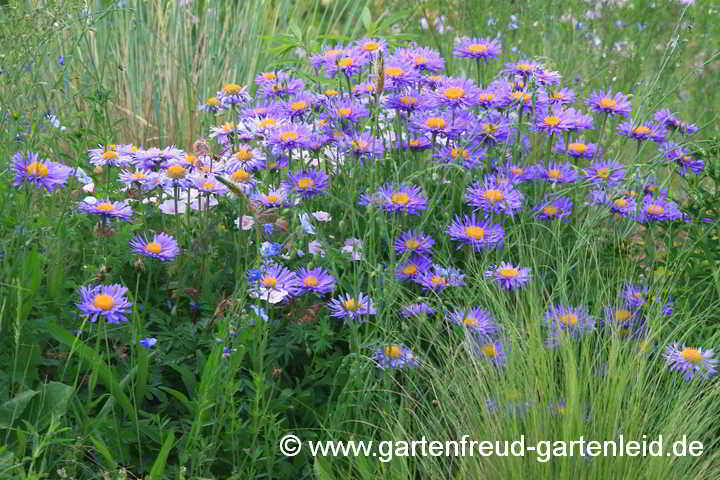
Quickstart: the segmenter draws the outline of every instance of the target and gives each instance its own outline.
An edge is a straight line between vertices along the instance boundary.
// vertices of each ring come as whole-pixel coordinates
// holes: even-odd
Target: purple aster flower
[[[574,128],[573,117],[568,115],[566,111],[559,109],[550,109],[546,111],[537,110],[534,121],[534,127],[536,131],[541,131],[545,132],[549,135],[559,134],[560,135]]]
[[[406,252],[422,256],[432,256],[432,248],[435,243],[432,237],[421,232],[411,230],[403,233],[395,240],[394,245],[396,251],[398,255],[402,255]]]
[[[268,144],[277,148],[280,150],[290,150],[298,148],[306,148],[308,139],[312,131],[305,125],[298,123],[291,123],[286,125],[278,127],[270,132],[268,140]]]
[[[376,363],[379,368],[386,369],[413,368],[419,366],[418,360],[410,348],[400,344],[392,344],[385,346],[376,348],[371,357]]]
[[[484,148],[473,148],[471,145],[461,146],[453,142],[449,142],[445,145],[439,147],[432,157],[439,160],[438,162],[444,164],[456,164],[461,165],[465,168],[472,169],[483,166],[487,156],[487,150]]]
[[[690,151],[671,142],[667,142],[663,147],[665,153],[665,157],[675,162],[679,168],[679,175],[684,176],[690,172],[699,175],[703,173],[705,168],[705,163],[702,159],[698,159],[691,155]]]
[[[328,113],[331,118],[337,121],[343,121],[356,122],[362,118],[365,118],[369,116],[369,111],[365,105],[351,99],[344,98],[333,101],[332,103],[328,105]]]
[[[635,213],[637,204],[636,200],[631,196],[627,195],[623,195],[611,201],[610,204],[611,211],[625,217],[629,217]]]
[[[415,68],[414,63],[410,61],[407,57],[395,55],[384,60],[383,78],[386,89],[391,90],[403,89],[419,82],[422,76]]]
[[[289,77],[289,78],[282,80],[279,79],[273,83],[268,84],[262,87],[261,92],[262,97],[268,100],[277,99],[283,97],[292,96],[301,93],[305,86],[305,82],[301,79]]]
[[[124,183],[127,188],[139,187],[144,190],[150,190],[156,187],[162,183],[160,176],[156,173],[148,170],[137,170],[133,172],[129,171],[122,171],[119,176],[120,181]]]
[[[283,106],[287,115],[293,119],[301,117],[307,113],[311,112],[313,108],[318,102],[318,98],[310,92],[300,92],[291,99],[284,103]]]
[[[470,206],[474,207],[474,211],[481,210],[488,214],[502,213],[511,216],[523,209],[523,204],[524,198],[522,193],[514,188],[512,184],[508,183],[500,183],[487,178],[483,181],[478,181],[467,187],[465,195],[466,200]]]
[[[476,100],[479,90],[472,81],[464,78],[448,78],[438,84],[435,90],[430,94],[436,107],[463,108],[473,107],[476,103]]]
[[[573,203],[570,197],[564,196],[559,196],[551,200],[546,200],[537,207],[535,211],[540,213],[535,217],[544,220],[565,219],[566,222],[571,219],[567,218],[572,212]]]
[[[503,109],[512,103],[511,95],[512,91],[506,82],[500,81],[502,82],[494,81],[485,89],[478,90],[475,100],[477,105],[486,109]]]
[[[511,92],[510,96],[511,102],[521,109],[522,109],[524,113],[532,114],[533,110],[538,111],[544,111],[548,104],[548,99],[547,94],[543,91],[537,91],[534,96],[533,93],[521,90]],[[533,101],[535,105],[533,108]]]
[[[430,260],[426,256],[412,255],[406,262],[398,264],[396,271],[396,279],[399,281],[414,280],[429,270],[431,266]]]
[[[648,304],[649,291],[649,287],[647,286],[635,284],[627,284],[623,290],[621,296],[629,307],[633,309],[638,309],[643,307]]]
[[[650,139],[658,143],[664,142],[665,138],[665,132],[661,126],[653,123],[647,123],[634,126],[631,121],[626,121],[619,124],[618,127],[617,134],[639,141],[644,141]]]
[[[590,182],[597,184],[603,184],[609,186],[615,186],[621,184],[625,176],[625,170],[624,165],[618,162],[606,161],[593,162],[589,167],[585,175]]]
[[[100,145],[98,149],[90,149],[88,152],[90,156],[90,164],[97,166],[103,166],[107,165],[112,166],[126,166],[130,164],[133,159],[129,152],[120,150],[117,149],[117,145],[110,145],[106,146]]]
[[[417,110],[426,110],[430,108],[432,104],[429,100],[429,97],[426,95],[408,91],[402,91],[389,95],[385,100],[386,106],[391,109],[411,113]]]
[[[164,261],[168,261],[172,260],[179,255],[180,250],[176,241],[172,236],[165,233],[158,233],[153,236],[152,240],[148,241],[147,237],[141,236],[137,236],[130,242],[130,246],[136,253]]]
[[[498,40],[487,38],[477,38],[461,37],[456,40],[453,49],[453,55],[457,57],[468,58],[472,58],[478,60],[482,59],[486,62],[492,58],[497,58],[501,51],[501,46]]]
[[[368,131],[360,133],[355,133],[351,136],[346,137],[338,143],[340,150],[351,154],[359,158],[366,159],[374,159],[383,158],[385,152],[382,139],[375,137]]]
[[[471,245],[475,251],[481,251],[485,249],[502,248],[504,244],[504,237],[505,233],[502,225],[492,224],[489,220],[479,221],[473,213],[471,216],[464,215],[463,217],[456,216],[453,222],[447,229],[447,233],[453,240],[461,242],[460,248],[464,245]]]
[[[244,169],[237,163],[233,168],[228,168],[228,177],[241,191],[247,195],[254,189],[258,182],[253,176],[251,172]]]
[[[512,76],[516,75],[521,76],[526,79],[543,71],[542,66],[540,63],[528,60],[522,60],[516,63],[505,63],[505,67],[501,72]]]
[[[330,78],[335,77],[339,72],[350,78],[363,72],[364,68],[371,62],[372,57],[359,48],[351,48],[345,50],[343,53],[335,58],[334,62],[326,61],[324,65],[326,74]]]
[[[191,177],[192,186],[200,192],[208,194],[225,195],[230,191],[227,187],[213,178],[206,175],[196,175]]]
[[[437,264],[433,264],[430,269],[413,278],[414,282],[421,285],[427,290],[438,292],[452,286],[465,286],[465,275],[461,273],[458,269],[451,267],[444,267]]]
[[[388,45],[386,39],[376,38],[364,38],[356,41],[354,46],[364,52],[368,55],[375,57],[381,54],[387,56],[388,49]]]
[[[235,124],[231,122],[225,122],[224,124],[218,127],[212,127],[211,132],[209,136],[211,138],[215,138],[219,144],[224,145],[230,143],[232,136],[237,132]]]
[[[569,117],[572,124],[571,132],[578,132],[581,130],[589,130],[594,129],[594,124],[592,116],[579,111],[573,108],[568,108],[566,111],[567,116]]]
[[[522,166],[514,164],[508,164],[500,170],[500,173],[508,178],[511,183],[524,183],[533,180],[537,177],[537,169],[533,166]]]
[[[246,103],[250,101],[250,97],[247,91],[247,87],[232,83],[223,86],[222,90],[217,93],[217,97],[223,106],[231,106]]]
[[[365,82],[365,83],[353,85],[351,89],[353,96],[358,97],[362,97],[364,96],[371,97],[375,95],[375,82]]]
[[[284,300],[288,297],[297,296],[301,291],[300,283],[296,274],[280,264],[268,264],[262,272],[259,279],[250,286],[250,297],[266,300],[270,303],[277,303]]]
[[[552,92],[548,96],[550,105],[569,105],[574,104],[576,99],[576,95],[574,91],[568,88],[562,88]]]
[[[432,141],[428,138],[424,136],[418,136],[420,137],[411,138],[400,142],[400,138],[398,138],[398,142],[397,149],[416,151],[422,151],[430,149],[433,145]]]
[[[362,293],[359,293],[356,297],[349,294],[342,295],[338,298],[332,300],[327,304],[331,312],[329,316],[363,323],[368,321],[367,316],[376,314],[376,310],[371,299]]]
[[[538,168],[539,177],[552,184],[561,183],[572,183],[577,181],[578,175],[571,163],[567,162],[565,163],[550,163],[547,168]]]
[[[609,306],[604,308],[604,325],[610,326],[619,333],[630,333],[630,328],[636,323],[640,322],[642,318],[638,310],[630,308],[624,306]]]
[[[664,109],[655,113],[654,120],[665,126],[665,128],[675,131],[679,131],[683,135],[695,133],[699,128],[694,124],[687,123],[679,120],[669,109]]]
[[[632,111],[632,107],[627,96],[618,92],[614,94],[609,90],[606,92],[600,91],[591,93],[588,100],[588,104],[592,110],[601,113],[605,113],[614,117],[619,116],[626,117],[630,117]]]
[[[331,274],[326,270],[320,267],[311,269],[305,268],[298,271],[297,275],[299,282],[299,288],[302,293],[312,292],[322,295],[332,292],[335,288],[335,280]]]
[[[671,371],[677,371],[684,374],[684,379],[689,381],[696,377],[708,379],[717,374],[717,368],[718,360],[714,358],[714,350],[704,350],[701,348],[687,347],[678,343],[674,343],[667,347],[664,357]]]
[[[415,69],[419,71],[436,72],[440,72],[444,70],[445,66],[445,61],[441,54],[436,50],[425,47],[416,47],[414,48],[400,48],[396,50],[394,55],[404,57],[408,59],[413,64]]]
[[[151,348],[155,347],[157,343],[157,339],[154,337],[147,337],[142,339],[137,343],[147,348]]]
[[[556,335],[560,333],[565,333],[574,338],[580,338],[595,329],[595,320],[588,314],[587,307],[582,306],[576,307],[561,305],[554,305],[549,308],[545,315],[545,322],[550,330],[551,335]]]
[[[436,309],[425,303],[417,303],[413,304],[410,304],[402,308],[401,315],[406,318],[414,318],[432,315],[436,313]]]
[[[495,333],[500,329],[493,320],[490,312],[480,308],[470,308],[472,309],[460,310],[451,313],[447,319],[451,322],[467,329],[474,334],[481,335],[490,335]]]
[[[398,212],[415,215],[420,215],[421,211],[427,209],[428,202],[424,192],[421,187],[412,185],[402,184],[388,184],[383,185],[375,194],[363,194],[360,199],[359,204],[363,206],[371,204],[381,206],[386,212]]]
[[[450,112],[424,111],[417,111],[412,114],[410,121],[413,129],[424,134],[441,135],[453,137],[470,126],[467,124],[468,116],[456,115],[455,119]]]
[[[581,140],[576,140],[567,144],[566,148],[565,143],[561,138],[555,146],[555,151],[564,153],[574,158],[580,158],[593,159],[597,151],[597,145],[592,143],[587,143]]]
[[[86,287],[81,287],[78,292],[82,298],[81,303],[76,304],[78,308],[91,322],[95,323],[99,317],[105,317],[107,323],[115,324],[128,321],[126,314],[131,312],[132,303],[128,302],[126,295],[129,289],[119,284],[112,285],[102,285]]]
[[[470,348],[473,354],[477,356],[488,360],[494,365],[498,367],[503,366],[506,362],[506,357],[505,344],[501,342],[497,342],[487,341],[490,339],[485,336],[477,336],[473,335],[470,340]]]
[[[189,176],[190,169],[190,165],[183,163],[175,163],[167,166],[160,174],[164,186],[183,189],[188,188],[192,185],[192,180]]]
[[[98,200],[93,203],[83,201],[78,203],[78,208],[81,212],[91,214],[97,215],[105,220],[108,219],[118,218],[125,221],[130,222],[133,214],[132,208],[125,201],[114,202],[107,200]]]
[[[260,192],[256,192],[252,197],[252,199],[261,203],[266,207],[270,208],[273,207],[281,207],[285,205],[288,199],[288,193],[287,189],[283,188],[269,190],[267,194]]]
[[[227,107],[221,103],[217,96],[212,96],[207,99],[201,104],[198,107],[199,110],[214,114],[218,112],[226,109]]]
[[[511,128],[508,117],[497,112],[491,111],[486,116],[475,123],[475,128],[473,132],[475,139],[485,145],[492,146],[500,142],[505,142],[508,138],[511,132]]]
[[[266,158],[262,151],[247,144],[240,144],[235,146],[233,151],[230,154],[226,168],[226,172],[229,174],[235,169],[239,167],[249,172],[261,169]]]
[[[258,86],[262,87],[271,86],[277,83],[282,82],[287,82],[291,78],[289,73],[281,71],[275,71],[273,72],[262,72],[256,76],[255,81]]]
[[[16,175],[12,185],[19,186],[23,185],[26,181],[34,185],[39,188],[44,187],[49,192],[53,192],[56,188],[64,186],[67,183],[72,172],[72,168],[49,160],[40,161],[38,154],[30,152],[19,152],[12,156],[13,167]]]
[[[302,198],[310,198],[316,195],[321,194],[327,191],[329,187],[329,178],[327,174],[320,170],[305,170],[294,173],[289,171],[286,189],[297,192]]]
[[[640,213],[636,218],[637,221],[644,223],[651,221],[671,221],[683,218],[683,215],[676,203],[668,199],[660,197],[654,198],[650,195],[646,195],[644,198]]]
[[[508,290],[516,290],[521,288],[531,280],[531,269],[526,267],[516,267],[509,263],[503,262],[496,267],[493,267],[484,272],[485,277],[494,279],[497,284]]]

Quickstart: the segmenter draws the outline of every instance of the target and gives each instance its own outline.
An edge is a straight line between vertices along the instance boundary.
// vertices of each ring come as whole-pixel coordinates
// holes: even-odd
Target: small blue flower
[[[157,343],[157,339],[154,337],[148,337],[141,339],[139,342],[139,344],[147,348],[154,348]]]
[[[264,232],[269,235],[272,234],[274,227],[274,225],[270,223],[266,224],[264,224],[263,227]]]
[[[265,309],[258,305],[250,305],[250,309],[260,318],[264,321],[267,322],[269,319],[267,311]]]
[[[249,269],[247,272],[247,278],[250,283],[254,283],[258,281],[262,277],[263,273],[263,270],[259,269]]]
[[[299,218],[302,227],[305,232],[306,233],[312,235],[316,234],[316,232],[314,226],[310,223],[309,216],[307,213],[300,213]]]
[[[281,253],[283,246],[281,243],[263,242],[261,246],[260,252],[263,257],[273,257],[278,255]]]
[[[62,66],[63,64],[64,66],[65,62],[64,56],[61,55],[58,59],[58,64]]]

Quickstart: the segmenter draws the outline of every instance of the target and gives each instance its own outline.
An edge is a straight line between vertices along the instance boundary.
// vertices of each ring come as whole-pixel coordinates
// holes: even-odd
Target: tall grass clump
[[[430,19],[431,1],[405,11],[388,2],[257,2],[45,3],[8,9],[7,29],[43,24],[51,30],[22,36],[35,56],[28,69],[19,49],[13,49],[0,85],[3,103],[0,155],[0,346],[0,478],[179,478],[591,478],[717,478],[717,316],[720,288],[717,218],[720,144],[700,99],[691,107],[674,97],[677,84],[692,86],[697,79],[675,70],[690,46],[713,30],[699,29],[647,59],[599,54],[575,38],[560,4],[548,6],[546,39],[516,27],[494,32],[468,17],[486,2],[450,2]],[[463,440],[520,442],[540,448],[514,455],[408,454],[401,442]],[[661,455],[592,455],[591,449],[552,442],[653,442],[663,436]],[[310,441],[375,441],[375,455],[312,456]],[[664,43],[704,6],[696,5],[656,17],[668,27],[651,33]],[[593,30],[635,7],[608,4],[592,13]],[[280,442],[289,433],[303,440],[299,455],[283,457]],[[540,3],[531,2],[507,22],[521,24],[540,11]],[[700,456],[671,450],[677,441],[703,445]],[[714,69],[718,52],[706,51],[701,64]],[[627,64],[627,77],[601,73]],[[421,16],[426,22],[400,29],[406,19]],[[569,4],[571,17],[582,4]]]

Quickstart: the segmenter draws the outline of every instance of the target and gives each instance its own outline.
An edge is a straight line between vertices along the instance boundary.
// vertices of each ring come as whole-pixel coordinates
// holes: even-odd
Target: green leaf
[[[369,30],[372,23],[372,19],[370,9],[366,6],[365,6],[362,11],[360,15],[361,24],[362,23],[366,30]]]
[[[19,393],[11,399],[0,405],[0,427],[11,429],[13,422],[20,417],[27,407],[31,399],[37,395],[39,391],[29,389]]]
[[[70,400],[74,392],[73,387],[59,382],[52,381],[43,385],[40,391],[40,395],[34,399],[31,405],[31,416],[39,431],[48,426],[51,418],[54,416],[59,418],[65,415]]]
[[[175,442],[175,435],[173,430],[169,431],[158,455],[150,471],[150,480],[162,479],[164,472],[168,455]]]

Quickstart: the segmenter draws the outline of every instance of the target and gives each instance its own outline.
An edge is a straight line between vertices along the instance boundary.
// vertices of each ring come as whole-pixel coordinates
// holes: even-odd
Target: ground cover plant
[[[12,48],[2,58],[0,129],[0,343],[0,478],[319,478],[718,478],[718,308],[720,304],[719,194],[720,147],[709,72],[717,71],[717,10],[705,4],[603,2],[601,6],[524,4],[501,12],[485,2],[425,2],[411,10],[390,2],[229,2],[223,9],[200,2],[131,2],[93,5],[47,3],[39,11],[5,7],[34,56]],[[519,440],[654,440],[662,435],[665,450],[658,456],[593,456],[588,452],[482,456],[402,454],[327,456],[282,456],[279,442],[288,433],[309,440]],[[664,455],[676,441],[702,442],[702,455]]]

